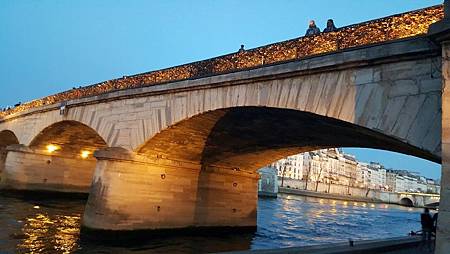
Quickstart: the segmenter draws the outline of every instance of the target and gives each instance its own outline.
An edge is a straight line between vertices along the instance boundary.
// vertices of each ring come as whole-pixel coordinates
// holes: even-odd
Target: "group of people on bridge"
[[[316,35],[321,33],[320,29],[317,27],[314,20],[310,20],[308,29],[307,30],[305,34],[305,36],[309,36]],[[329,19],[328,18],[326,27],[323,31],[324,33],[328,32],[332,32],[337,30],[336,25],[335,27],[333,19]],[[245,51],[244,45],[241,45],[239,50],[237,51],[240,53],[241,53]]]
[[[309,22],[309,26],[305,34],[305,36],[310,36],[315,35],[320,33],[320,29],[316,26],[314,19]],[[332,32],[337,30],[336,25],[335,27],[334,22],[332,19],[328,19],[326,27],[323,31],[324,33],[327,32]]]
[[[21,102],[19,102],[13,106],[7,106],[3,108],[0,108],[0,112],[4,112],[16,107],[21,105]]]

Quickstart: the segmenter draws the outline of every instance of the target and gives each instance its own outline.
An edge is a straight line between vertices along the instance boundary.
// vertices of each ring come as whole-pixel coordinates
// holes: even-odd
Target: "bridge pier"
[[[442,129],[441,138],[442,136],[441,149],[442,166],[441,175],[441,189],[438,220],[437,225],[437,233],[435,254],[445,254],[449,253],[450,247],[450,0],[444,0],[444,10],[445,14],[444,19],[431,25],[428,30],[428,34],[433,40],[441,45],[442,49]]]
[[[98,160],[93,182],[83,218],[83,227],[92,230],[107,230],[118,231],[196,228],[201,227],[235,227],[252,228],[256,227],[257,199],[257,174],[221,168],[201,168],[200,164],[176,161],[160,158],[153,159],[135,154],[120,148],[109,148],[95,152],[95,156]]]
[[[34,150],[22,145],[11,145],[6,148],[4,167],[1,177],[0,188],[4,189],[42,191],[65,192],[88,193],[91,184],[96,162],[94,158],[89,158],[83,159],[74,155],[62,154],[47,154],[43,151]]]
[[[1,179],[1,175],[4,169],[5,162],[6,158],[7,152],[5,148],[0,148],[0,181]]]
[[[450,249],[450,41],[442,42],[442,74],[443,78],[442,97],[442,161],[441,184],[441,193],[437,229],[436,250],[435,254],[442,254],[447,253]]]

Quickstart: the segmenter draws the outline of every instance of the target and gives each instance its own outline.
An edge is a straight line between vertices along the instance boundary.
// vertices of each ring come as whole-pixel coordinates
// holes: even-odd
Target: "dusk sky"
[[[442,0],[388,0],[366,1],[357,0],[273,1],[265,0],[243,1],[234,0],[210,1],[143,1],[131,0],[115,1],[85,0],[71,1],[67,0],[55,1],[44,0],[38,1],[0,0],[0,107],[30,100],[69,89],[123,76],[159,69],[212,57],[237,51],[242,43],[247,49],[304,35],[309,20],[313,18],[322,30],[328,18],[333,18],[337,26],[343,26],[442,3]],[[408,156],[367,149],[345,149],[364,161],[378,161],[389,167],[417,171],[429,177],[440,178],[440,165]]]

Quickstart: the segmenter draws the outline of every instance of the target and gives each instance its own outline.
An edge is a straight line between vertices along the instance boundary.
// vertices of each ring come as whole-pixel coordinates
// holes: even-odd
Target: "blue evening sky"
[[[309,19],[314,19],[322,30],[328,18],[333,18],[337,26],[343,26],[385,16],[442,3],[442,0],[382,0],[372,1],[350,0],[279,1],[259,0],[218,0],[202,1],[174,0],[170,1],[122,0],[79,0],[75,1],[65,0],[0,0],[0,107],[30,100],[69,89],[75,86],[86,85],[118,77],[172,66],[225,54],[236,51],[242,43],[247,49],[304,35]],[[440,165],[423,161],[366,149],[350,150],[361,160],[377,160],[388,166],[415,170],[435,179],[440,176]]]

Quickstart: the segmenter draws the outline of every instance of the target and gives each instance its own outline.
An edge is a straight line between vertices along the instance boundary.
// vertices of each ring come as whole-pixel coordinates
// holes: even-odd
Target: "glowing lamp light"
[[[84,159],[88,158],[91,153],[90,151],[81,151],[81,155],[80,156]]]
[[[55,145],[51,144],[50,144],[46,146],[47,151],[50,153],[54,152],[59,149],[59,147]]]

